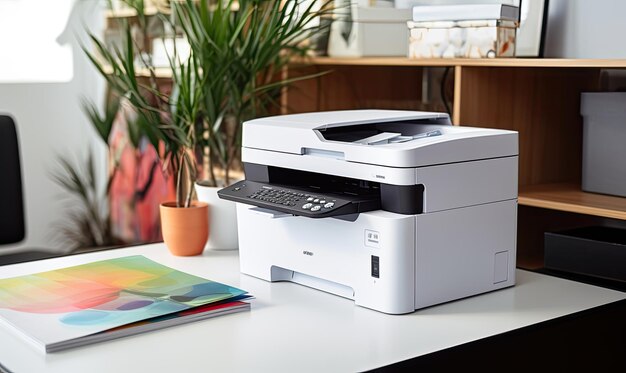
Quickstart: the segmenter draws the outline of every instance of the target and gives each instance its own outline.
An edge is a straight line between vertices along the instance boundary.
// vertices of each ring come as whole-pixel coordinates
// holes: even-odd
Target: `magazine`
[[[0,280],[0,320],[35,344],[42,351],[50,352],[116,338],[249,309],[249,304],[240,301],[249,297],[245,291],[167,267],[142,256],[130,256],[100,261],[51,271]]]
[[[46,352],[55,352],[84,345],[106,341],[168,327],[228,314],[249,310],[251,305],[247,302],[237,301],[227,301],[223,303],[211,304],[200,306],[183,311],[125,325],[98,333],[47,345]]]

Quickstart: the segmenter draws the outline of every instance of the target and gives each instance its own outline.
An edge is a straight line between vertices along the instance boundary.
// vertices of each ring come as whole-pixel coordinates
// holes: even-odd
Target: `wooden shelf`
[[[155,77],[161,79],[168,79],[172,78],[172,71],[170,67],[158,67],[154,69]],[[136,77],[150,77],[150,73],[149,69],[145,68],[136,69]],[[103,71],[107,74],[111,74],[113,70],[110,66],[105,66]]]
[[[105,12],[105,16],[107,19],[126,18],[131,18],[137,16],[137,11],[132,8],[124,8],[116,10],[108,10]],[[158,9],[155,7],[146,7],[143,12],[145,16],[152,16],[158,14]]]
[[[105,16],[107,19],[130,18],[137,16],[137,12],[134,8],[126,7],[122,7],[124,8],[114,10],[110,9],[105,12]],[[145,16],[152,16],[156,15],[160,13],[165,14],[171,14],[171,10],[170,7],[164,4],[160,6],[151,5],[144,7],[143,14]],[[231,5],[231,9],[235,10],[238,9],[238,4],[236,2]],[[170,2],[176,1],[179,3],[184,3],[188,0],[170,0]],[[194,0],[192,1],[199,2],[199,0]]]
[[[338,58],[318,57],[299,60],[294,64],[299,64],[303,63],[324,66],[408,66],[441,67],[469,66],[500,67],[565,67],[596,68],[622,68],[626,69],[626,60],[577,60],[555,59],[485,59],[481,60],[475,59],[431,59],[413,60],[405,58]],[[172,75],[170,67],[162,67],[155,70],[157,78],[171,78]],[[137,76],[149,77],[149,73],[147,69],[137,69]],[[107,73],[111,73],[108,69]]]
[[[302,63],[307,63],[315,65],[337,65],[360,66],[410,66],[453,67],[457,66],[466,67],[536,67],[540,68],[544,67],[565,68],[626,68],[626,59],[566,59],[544,58],[505,58],[483,59],[451,59],[447,58],[441,59],[411,59],[404,57],[384,57],[350,58],[312,57],[299,60]]]
[[[579,185],[573,184],[544,184],[520,188],[518,201],[520,205],[556,210],[616,219],[626,220],[626,198],[585,192],[581,190]]]

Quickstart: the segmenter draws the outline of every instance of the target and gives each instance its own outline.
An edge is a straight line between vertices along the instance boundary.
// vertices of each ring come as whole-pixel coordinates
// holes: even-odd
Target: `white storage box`
[[[408,58],[480,58],[515,57],[515,44],[517,24],[511,21],[483,20],[465,21],[414,22],[407,22],[410,30]]]
[[[407,45],[408,31],[405,23],[412,18],[411,9],[379,8],[357,6],[353,5],[348,9],[339,10],[336,19],[331,26],[328,49],[328,56],[333,57],[357,57],[380,56],[407,56]]]
[[[417,6],[413,8],[413,20],[407,23],[410,31],[408,58],[478,58],[511,57],[515,55],[516,30],[519,23],[519,7],[501,4],[459,4],[461,5]]]
[[[598,92],[596,93],[581,93],[581,114],[583,118],[583,150],[582,189],[585,191],[626,197],[626,92]]]

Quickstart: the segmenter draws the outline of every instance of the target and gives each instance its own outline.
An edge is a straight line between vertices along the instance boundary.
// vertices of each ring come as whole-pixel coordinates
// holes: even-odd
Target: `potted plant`
[[[202,113],[201,96],[201,86],[208,83],[199,79],[198,66],[193,58],[181,61],[176,56],[172,56],[171,61],[172,78],[171,87],[164,87],[158,84],[154,68],[146,61],[142,61],[147,78],[140,78],[135,68],[135,58],[144,58],[141,53],[136,53],[130,27],[126,27],[124,50],[115,49],[111,52],[96,36],[90,35],[99,57],[85,49],[88,56],[105,79],[111,89],[130,103],[136,114],[135,125],[141,136],[145,136],[159,153],[164,169],[175,173],[176,201],[163,203],[160,207],[163,238],[169,249],[176,255],[193,255],[201,253],[208,237],[208,207],[206,203],[195,201],[193,186],[196,176],[197,165],[193,151],[197,140],[196,123],[201,120]]]
[[[106,80],[110,88],[130,103],[136,111],[135,126],[159,152],[164,168],[176,173],[176,202],[166,203],[161,206],[163,237],[168,246],[176,255],[187,255],[202,252],[203,246],[187,243],[181,248],[177,247],[174,237],[190,238],[197,233],[196,243],[206,239],[208,224],[207,203],[194,201],[194,182],[199,178],[203,181],[198,185],[209,185],[214,188],[230,184],[234,170],[241,172],[240,156],[241,128],[243,121],[266,113],[274,107],[281,88],[291,81],[281,77],[284,68],[293,55],[303,55],[309,47],[301,44],[315,29],[308,26],[314,18],[331,10],[326,6],[316,11],[314,1],[304,8],[301,0],[268,1],[250,0],[189,0],[182,2],[172,2],[170,14],[160,17],[176,32],[180,30],[189,43],[191,52],[188,58],[181,60],[175,51],[169,58],[172,75],[171,88],[160,84],[149,56],[137,51],[131,33],[130,23],[126,23],[123,48],[109,49],[91,34],[98,56],[84,48],[86,53]],[[220,218],[213,215],[212,221],[222,223],[222,228],[211,228],[211,236],[235,239],[234,244],[215,239],[219,246],[225,248],[236,248],[236,223],[233,204],[226,203],[226,212],[219,208],[221,200],[215,199],[210,205]],[[177,222],[179,217],[186,219],[184,223]],[[135,65],[141,66],[141,75],[136,69]],[[232,221],[228,219],[229,209]]]

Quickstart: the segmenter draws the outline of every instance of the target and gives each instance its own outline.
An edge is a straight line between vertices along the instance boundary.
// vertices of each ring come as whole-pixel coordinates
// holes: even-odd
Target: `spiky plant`
[[[294,56],[304,56],[311,47],[304,42],[315,33],[322,31],[319,26],[312,26],[316,17],[326,16],[333,10],[329,5],[332,1],[318,1],[316,6],[316,1],[291,0],[275,1],[247,0],[204,0],[196,1],[188,0],[181,3],[173,2],[174,19],[189,42],[201,77],[212,82],[203,86],[202,95],[203,100],[201,122],[197,124],[197,131],[201,131],[206,135],[199,138],[198,148],[205,150],[205,176],[213,186],[220,182],[213,170],[220,169],[223,176],[222,184],[230,184],[230,172],[240,159],[241,134],[243,121],[267,114],[268,110],[278,107],[277,99],[281,89],[293,81],[311,78],[318,75],[306,75],[296,79],[287,79],[281,74]]]
[[[122,243],[112,233],[106,194],[99,188],[95,170],[96,166],[92,153],[90,151],[82,164],[77,164],[66,156],[58,156],[59,168],[52,174],[52,179],[70,194],[69,204],[68,221],[60,224],[58,232],[62,241],[73,249],[99,247],[116,245]]]
[[[62,241],[73,249],[116,245],[123,243],[112,232],[107,198],[113,176],[111,174],[103,191],[95,171],[98,167],[91,151],[89,151],[83,163],[78,163],[66,156],[61,155],[57,156],[59,165],[52,173],[52,180],[69,194],[69,204],[68,221],[61,223],[57,231]],[[83,100],[83,109],[101,139],[106,143],[112,129],[114,120],[119,109],[119,100],[111,100],[102,117],[94,104],[89,101]]]

